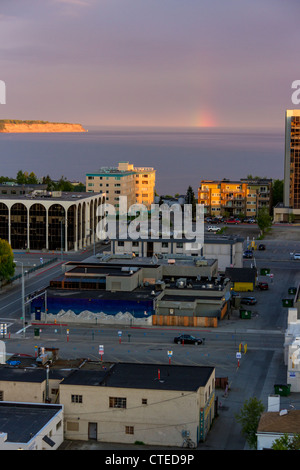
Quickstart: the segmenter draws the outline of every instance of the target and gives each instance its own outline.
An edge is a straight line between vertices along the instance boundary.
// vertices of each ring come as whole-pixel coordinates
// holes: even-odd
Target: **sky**
[[[0,104],[0,119],[39,119],[52,121],[81,123],[85,126],[143,126],[178,127],[283,128],[285,109],[298,108],[292,102],[292,81],[300,80],[299,59],[299,22],[300,4],[297,0],[0,0],[0,80],[4,81],[6,90],[6,104]]]

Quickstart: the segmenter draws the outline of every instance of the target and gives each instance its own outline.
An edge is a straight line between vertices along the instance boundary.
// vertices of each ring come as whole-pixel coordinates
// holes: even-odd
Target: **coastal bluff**
[[[42,121],[32,121],[10,120],[0,120],[0,133],[59,133],[82,132],[87,132],[81,124],[65,123]]]

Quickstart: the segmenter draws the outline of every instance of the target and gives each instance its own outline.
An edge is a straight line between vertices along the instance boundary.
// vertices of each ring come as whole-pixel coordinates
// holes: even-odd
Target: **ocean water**
[[[119,161],[128,161],[136,166],[154,167],[156,171],[156,189],[159,194],[185,194],[189,184],[193,187],[196,195],[200,181],[204,179],[241,179],[248,175],[283,179],[284,157],[284,130],[264,130],[202,129],[122,128],[88,128],[88,133],[40,134],[0,134],[1,176],[15,177],[19,170],[33,172],[39,177],[48,175],[53,179],[58,179],[63,176],[70,180],[85,182],[86,173],[97,171],[101,166],[117,166]]]

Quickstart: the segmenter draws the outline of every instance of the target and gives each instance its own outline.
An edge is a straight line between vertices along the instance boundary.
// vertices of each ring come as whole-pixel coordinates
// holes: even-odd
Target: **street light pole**
[[[24,263],[20,261],[16,260],[15,261],[16,263],[20,263],[22,267],[22,288],[22,309],[23,327],[23,336],[25,339],[25,288],[24,269]]]

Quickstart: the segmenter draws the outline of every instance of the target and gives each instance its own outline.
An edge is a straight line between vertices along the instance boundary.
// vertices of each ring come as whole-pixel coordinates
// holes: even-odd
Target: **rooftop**
[[[267,412],[263,413],[260,419],[258,427],[257,432],[264,433],[294,433],[300,433],[300,410],[291,410],[284,414],[280,415],[279,412]]]
[[[200,387],[205,386],[214,370],[214,367],[202,366],[170,365],[162,364],[117,363],[106,371],[102,371],[76,370],[64,380],[63,385],[81,385],[104,386],[120,388],[150,389],[167,390],[195,391]]]
[[[90,198],[94,196],[98,196],[100,193],[82,192],[68,192],[56,191],[52,192],[47,191],[41,192],[22,194],[1,194],[0,197],[1,200],[25,200],[23,201],[30,200],[42,200],[42,201],[46,200],[61,201],[61,200],[68,201],[73,201]],[[101,195],[102,197],[104,193],[102,193]]]
[[[62,405],[17,403],[11,402],[0,402],[0,426],[1,432],[7,434],[7,441],[11,442],[26,443],[30,441],[35,435],[39,433],[42,428],[62,409]]]

